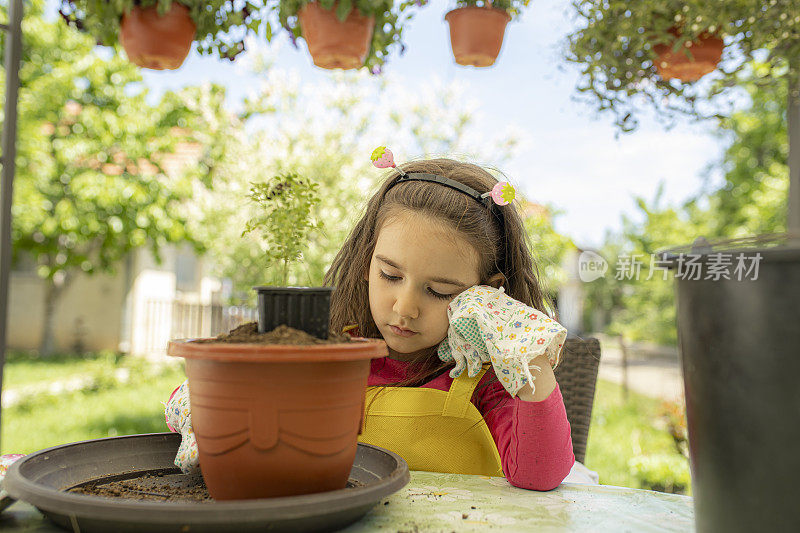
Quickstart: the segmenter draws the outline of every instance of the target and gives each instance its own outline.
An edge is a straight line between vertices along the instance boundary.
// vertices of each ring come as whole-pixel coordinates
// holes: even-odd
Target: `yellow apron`
[[[487,363],[476,377],[470,378],[466,370],[453,381],[449,391],[418,387],[393,387],[375,386],[367,388],[365,404],[367,408],[359,441],[379,446],[391,450],[404,458],[410,469],[435,472],[504,476],[501,460],[496,445],[487,425],[479,411],[470,401],[474,390],[488,367]],[[380,394],[372,401],[379,390]]]

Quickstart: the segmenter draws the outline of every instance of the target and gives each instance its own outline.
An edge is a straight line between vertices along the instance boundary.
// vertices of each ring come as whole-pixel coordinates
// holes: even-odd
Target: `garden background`
[[[129,266],[147,256],[154,267],[173,261],[173,295],[205,294],[221,307],[252,305],[250,286],[276,284],[280,273],[268,263],[264,242],[240,234],[250,213],[246,195],[250,184],[290,170],[319,181],[322,201],[315,215],[327,225],[289,275],[290,284],[320,286],[323,274],[381,177],[367,158],[375,145],[390,145],[398,161],[445,153],[497,167],[515,186],[550,295],[556,298],[569,278],[569,262],[576,251],[594,250],[610,263],[607,276],[582,285],[582,337],[601,334],[674,347],[676,339],[672,280],[635,278],[616,276],[623,258],[689,242],[699,235],[715,238],[784,231],[788,182],[784,86],[766,90],[747,80],[761,68],[753,63],[729,101],[735,110],[719,120],[691,124],[683,118],[666,125],[645,114],[637,132],[620,135],[606,117],[592,115],[590,107],[572,96],[578,73],[560,58],[561,39],[571,29],[567,1],[535,6],[509,27],[502,54],[492,69],[466,69],[452,64],[443,15],[451,6],[434,3],[405,37],[409,48],[377,74],[324,71],[311,66],[308,55],[285,44],[248,41],[248,50],[235,63],[194,55],[176,72],[143,71],[59,21],[54,4],[35,0],[26,5],[19,110],[17,175],[13,209],[14,269],[12,273],[9,346],[27,322],[37,342],[19,341],[7,358],[3,387],[2,453],[27,453],[49,446],[90,438],[165,430],[162,403],[183,379],[181,363],[158,357],[131,356],[136,338],[119,334],[106,348],[92,347],[101,333],[91,320],[76,315],[74,301],[106,315],[130,293],[117,294],[113,280],[145,272]],[[616,384],[599,380],[585,465],[599,473],[601,483],[691,493],[682,405],[624,392]],[[180,286],[188,263],[199,288]],[[116,323],[136,324],[136,314],[115,316]]]

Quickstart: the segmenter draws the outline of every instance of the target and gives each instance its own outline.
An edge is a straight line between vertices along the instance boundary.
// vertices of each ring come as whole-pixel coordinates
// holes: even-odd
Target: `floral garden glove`
[[[541,371],[541,367],[530,363],[540,355],[547,354],[551,367],[556,369],[567,333],[565,328],[539,311],[506,295],[503,286],[499,289],[484,285],[475,285],[459,294],[448,306],[448,317],[450,324],[446,341],[439,344],[438,355],[443,362],[456,361],[456,366],[450,373],[451,378],[456,378],[467,368],[469,377],[476,376],[484,363],[491,362],[498,378],[505,389],[513,396],[528,382],[535,391],[530,367]]]
[[[174,463],[183,473],[188,474],[199,468],[199,458],[197,445],[191,421],[188,380],[174,390],[165,407],[165,417],[167,425],[171,431],[181,433],[182,439]]]
[[[10,466],[16,461],[21,458],[26,456],[23,454],[6,454],[1,456],[0,457],[0,481],[3,480]]]
[[[23,454],[7,454],[0,456],[0,511],[15,501],[11,498],[10,498],[6,492],[2,487],[2,482],[5,477],[8,470],[13,463],[19,459],[26,456]]]

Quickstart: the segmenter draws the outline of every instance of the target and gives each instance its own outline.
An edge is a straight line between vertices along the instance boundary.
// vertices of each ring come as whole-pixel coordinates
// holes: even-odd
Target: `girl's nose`
[[[393,309],[393,311],[401,317],[405,317],[409,319],[416,319],[418,315],[418,304],[416,300],[416,296],[413,292],[413,288],[408,287],[398,291]]]

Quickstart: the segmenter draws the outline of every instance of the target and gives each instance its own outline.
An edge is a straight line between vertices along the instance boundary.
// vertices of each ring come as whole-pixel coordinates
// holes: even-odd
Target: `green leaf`
[[[352,0],[339,0],[338,4],[336,8],[336,12],[337,18],[341,21],[345,21],[352,9]]]

